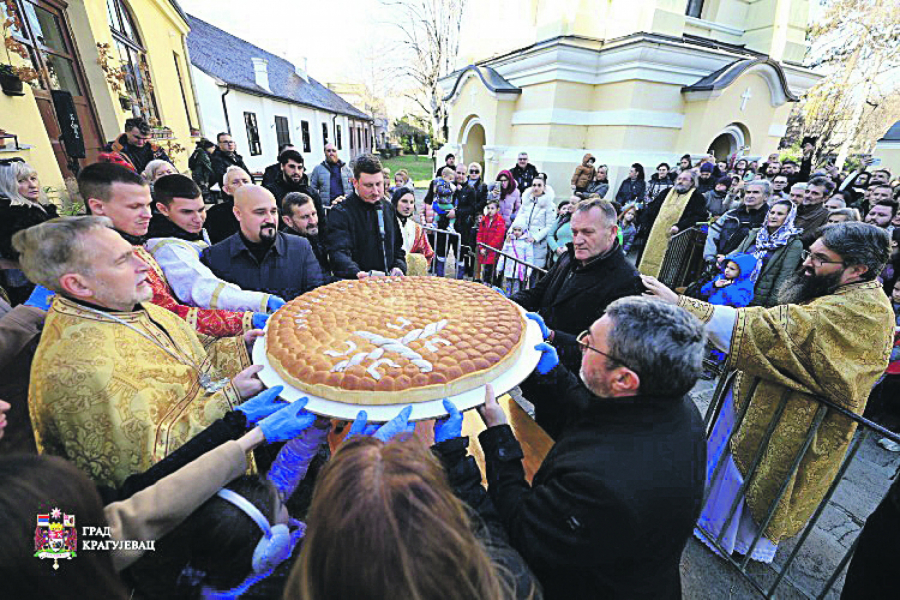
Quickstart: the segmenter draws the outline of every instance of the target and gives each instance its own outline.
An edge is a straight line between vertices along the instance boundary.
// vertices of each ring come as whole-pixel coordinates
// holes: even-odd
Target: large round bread
[[[340,281],[311,291],[281,307],[268,321],[267,358],[284,380],[302,391],[330,400],[361,405],[376,405],[423,402],[464,393],[491,381],[515,363],[520,354],[526,326],[519,307],[482,284],[435,277],[378,277],[357,281]]]

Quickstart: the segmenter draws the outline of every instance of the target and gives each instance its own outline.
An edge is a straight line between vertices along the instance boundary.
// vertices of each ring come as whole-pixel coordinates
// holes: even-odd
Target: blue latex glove
[[[384,442],[386,442],[397,435],[403,433],[412,433],[415,428],[415,423],[409,423],[409,417],[412,411],[412,405],[406,407],[395,417],[380,427],[380,428],[371,436]]]
[[[526,317],[536,322],[540,328],[542,335],[542,339],[547,340],[550,336],[550,331],[547,327],[542,317],[537,313],[531,312],[526,313]]]
[[[345,439],[358,435],[372,435],[378,428],[378,424],[368,424],[367,419],[367,414],[365,410],[361,410],[352,424],[348,433]]]
[[[256,425],[260,420],[276,412],[287,405],[286,403],[277,399],[284,386],[275,386],[247,400],[234,409],[245,414],[248,426]]]
[[[445,398],[443,401],[443,405],[449,416],[440,419],[435,422],[434,429],[434,441],[437,443],[461,437],[462,431],[463,415],[452,402]]]
[[[559,358],[556,349],[548,343],[543,342],[536,345],[534,348],[542,353],[537,365],[536,369],[541,375],[546,374],[559,364]]]
[[[272,295],[271,294],[267,302],[267,311],[270,313],[274,313],[285,304],[285,300],[279,297]]]
[[[271,443],[290,440],[298,435],[313,424],[317,417],[304,409],[308,399],[304,397],[282,408],[259,422],[259,426],[267,442]]]
[[[509,296],[507,292],[501,288],[496,286],[491,286],[493,290],[497,292],[503,296],[508,298],[508,296]]]
[[[251,322],[253,329],[263,329],[270,315],[264,313],[254,312],[252,318],[252,322]]]
[[[25,306],[31,306],[44,311],[48,311],[52,300],[55,297],[56,293],[41,285],[36,285],[33,291],[29,297],[24,303]]]

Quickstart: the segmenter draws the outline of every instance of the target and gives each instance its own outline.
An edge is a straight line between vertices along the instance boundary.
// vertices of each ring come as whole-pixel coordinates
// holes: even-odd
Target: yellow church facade
[[[20,93],[0,93],[0,158],[20,157],[37,169],[42,186],[54,188],[49,195],[56,198],[74,175],[71,147],[59,139],[62,131],[77,132],[83,142],[86,157],[79,159],[79,167],[94,162],[105,144],[122,133],[126,118],[143,115],[153,126],[152,137],[166,149],[180,171],[187,171],[187,159],[199,134],[199,120],[189,72],[190,64],[185,42],[189,30],[184,13],[176,2],[169,0],[10,0],[4,4],[14,8],[19,24],[3,34],[21,46],[27,58],[7,47],[0,51],[0,64],[32,68],[37,76],[24,84]]]
[[[568,193],[572,172],[587,151],[610,168],[611,196],[633,162],[642,162],[649,177],[659,162],[675,163],[683,153],[698,157],[711,152],[721,159],[738,154],[755,160],[775,150],[784,133],[792,103],[818,80],[818,76],[800,65],[806,51],[805,40],[809,0],[534,0],[523,2],[492,0],[480,7],[478,21],[460,43],[461,67],[440,81],[450,110],[446,130],[447,144],[437,152],[439,161],[451,151],[467,162],[483,162],[488,179],[515,164],[518,152],[528,152],[530,161],[547,174],[558,195]]]

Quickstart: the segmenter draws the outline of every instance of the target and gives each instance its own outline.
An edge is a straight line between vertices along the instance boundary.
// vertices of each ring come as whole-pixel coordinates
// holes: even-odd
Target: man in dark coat
[[[685,311],[650,298],[629,296],[613,303],[581,340],[584,350],[579,378],[557,363],[551,346],[538,344],[543,353],[537,370],[547,374],[529,381],[522,391],[527,394],[535,387],[546,388],[538,396],[561,417],[555,443],[529,485],[524,476],[521,447],[491,391],[479,411],[487,428],[479,437],[486,463],[488,491],[506,529],[512,546],[522,554],[543,586],[546,600],[579,598],[681,600],[680,557],[699,514],[705,485],[706,445],[702,417],[688,394],[701,373],[706,337],[701,323]]]
[[[644,289],[637,271],[626,259],[617,238],[618,229],[615,209],[607,202],[595,199],[579,202],[571,219],[573,241],[551,270],[532,288],[518,292],[510,298],[528,311],[540,313],[550,331],[551,343],[557,348],[563,364],[572,370],[577,370],[581,360],[581,354],[575,337],[602,316],[610,302],[623,297],[642,293]]]
[[[406,271],[405,255],[399,223],[391,203],[384,199],[384,177],[380,160],[373,155],[365,154],[356,159],[354,167],[354,192],[329,212],[329,230],[326,244],[332,268],[335,276],[346,279],[363,279],[373,271],[394,275],[403,275]]]
[[[249,174],[249,170],[242,158],[236,151],[236,144],[229,133],[222,132],[217,135],[218,148],[213,153],[211,159],[213,171],[213,177],[211,183],[217,183],[222,190],[224,175],[230,166],[238,166]]]
[[[719,258],[729,254],[739,246],[750,230],[763,226],[769,209],[768,202],[772,195],[772,185],[768,180],[762,179],[746,183],[743,202],[739,207],[726,212],[711,225],[704,245],[704,260],[708,262],[718,262]]]
[[[262,186],[269,188],[277,178],[282,170],[280,160],[275,163],[266,167],[263,172]],[[278,150],[278,158],[280,158],[282,153],[288,150],[297,150],[292,144],[282,144]],[[308,185],[308,177],[304,176],[304,183]]]
[[[528,154],[522,151],[518,156],[516,165],[510,170],[516,181],[520,194],[526,189],[531,186],[534,179],[538,174],[537,168],[528,162]]]
[[[323,277],[317,260],[308,241],[301,237],[278,232],[278,213],[274,197],[262,186],[246,185],[235,192],[235,212],[240,224],[240,231],[223,241],[206,248],[201,255],[201,260],[220,279],[236,284],[243,289],[263,292],[275,295],[288,301],[323,284]]]
[[[301,192],[291,192],[286,195],[281,203],[282,221],[285,227],[285,233],[296,235],[303,237],[310,243],[326,282],[330,283],[336,280],[332,275],[332,271],[322,235],[319,226],[319,214],[311,196]]]
[[[234,213],[234,200],[233,195],[240,186],[253,184],[250,176],[244,169],[235,166],[229,168],[223,179],[222,192],[222,201],[208,209],[205,227],[212,243],[217,243],[236,233],[239,229],[239,225]]]
[[[153,160],[164,160],[172,163],[165,151],[158,145],[150,141],[151,129],[147,121],[139,117],[134,117],[126,120],[123,134],[103,148],[107,152],[116,152],[130,163],[138,174],[142,173],[149,162]]]
[[[326,215],[320,198],[317,192],[308,186],[308,179],[305,173],[305,167],[304,160],[301,154],[295,150],[289,149],[281,153],[279,157],[280,172],[270,184],[262,183],[274,196],[281,215],[282,201],[289,192],[300,192],[312,198],[316,210],[319,217],[319,229],[324,237],[327,233],[327,226]]]

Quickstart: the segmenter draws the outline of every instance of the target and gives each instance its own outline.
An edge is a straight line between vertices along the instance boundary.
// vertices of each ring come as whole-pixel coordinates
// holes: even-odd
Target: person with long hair
[[[496,176],[496,182],[491,190],[489,198],[496,199],[499,203],[499,212],[504,221],[505,226],[508,230],[510,225],[517,215],[521,204],[521,194],[517,186],[516,181],[511,172],[507,170],[503,170]]]
[[[573,237],[570,224],[572,213],[576,204],[580,201],[580,197],[574,196],[570,199],[561,201],[557,207],[557,219],[547,236],[548,248],[548,267],[556,262],[557,258],[567,251],[567,244],[573,241]]]
[[[9,295],[13,307],[26,300],[34,287],[17,267],[18,254],[12,246],[11,237],[19,231],[44,222],[57,216],[57,207],[46,198],[40,185],[37,171],[30,165],[19,158],[0,160],[0,270],[0,283]]]
[[[548,243],[546,237],[555,223],[556,211],[555,195],[552,188],[548,186],[545,174],[540,174],[532,181],[532,186],[525,190],[522,196],[522,205],[512,226],[514,228],[516,222],[520,222],[532,245],[533,265],[543,269],[547,262]],[[537,277],[537,271],[532,271],[532,284]]]
[[[634,163],[631,167],[628,177],[621,184],[615,199],[623,206],[628,203],[636,202],[642,205],[646,197],[646,185],[644,167],[639,163]]]
[[[343,442],[319,477],[308,516],[306,533],[300,555],[286,584],[284,596],[285,600],[348,600],[360,598],[407,598],[421,600],[452,600],[501,599],[518,597],[509,579],[516,577],[493,562],[485,545],[473,532],[473,514],[455,494],[438,459],[416,438],[384,443],[375,437],[357,436]],[[461,442],[456,433],[437,445]],[[471,461],[463,444],[461,460]],[[521,597],[528,597],[531,590],[523,590]],[[436,427],[435,440],[443,438]]]

